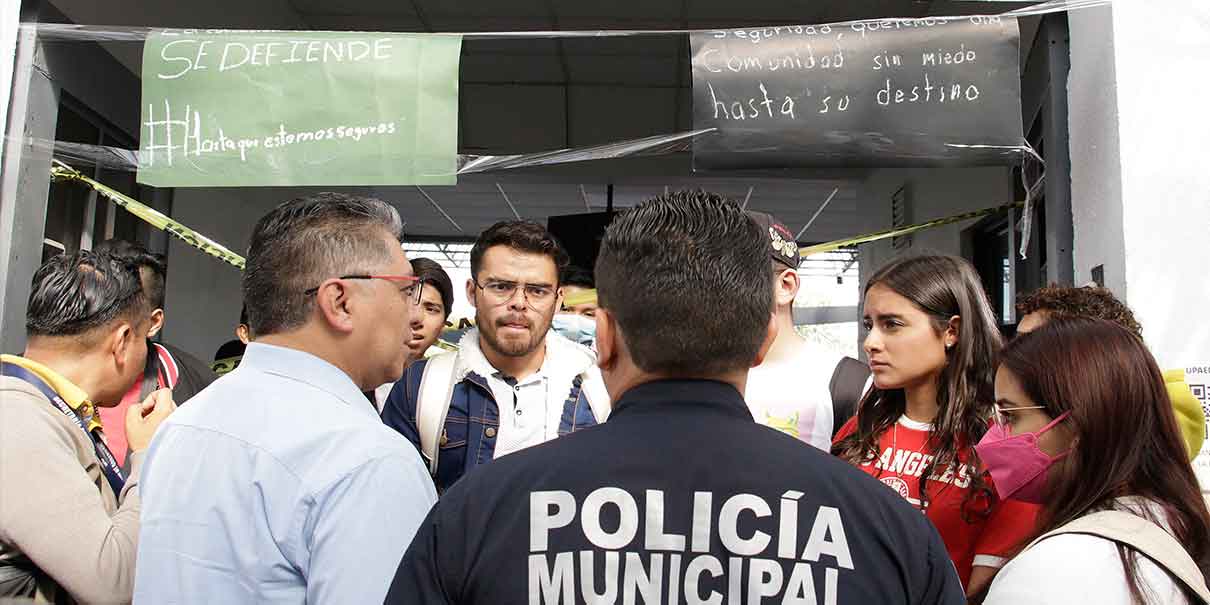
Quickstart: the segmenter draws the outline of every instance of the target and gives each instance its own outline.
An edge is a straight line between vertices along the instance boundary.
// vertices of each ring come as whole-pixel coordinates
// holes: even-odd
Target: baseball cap
[[[753,211],[747,212],[761,227],[769,239],[770,245],[770,255],[773,260],[781,263],[792,269],[797,269],[800,261],[799,249],[794,236],[785,225],[769,214]]]

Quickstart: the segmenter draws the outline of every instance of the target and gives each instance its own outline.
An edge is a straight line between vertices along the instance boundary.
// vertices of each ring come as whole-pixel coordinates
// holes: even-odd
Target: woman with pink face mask
[[[1161,373],[1142,341],[1117,325],[1102,320],[1056,317],[1043,327],[1012,342],[1003,350],[995,380],[995,424],[975,447],[1001,497],[1039,503],[1042,507],[1034,539],[1002,569],[992,584],[983,603],[1098,603],[1192,603],[1209,597],[1204,579],[1210,558],[1210,517],[1188,459]]]

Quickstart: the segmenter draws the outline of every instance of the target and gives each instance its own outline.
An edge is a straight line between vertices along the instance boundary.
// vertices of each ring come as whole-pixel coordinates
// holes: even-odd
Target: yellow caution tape
[[[1014,202],[1006,204],[934,220],[914,225],[871,233],[801,248],[799,256],[804,257],[853,245],[912,234],[924,230],[941,226],[965,221],[997,213],[1012,208],[1018,208],[1023,206],[1025,202]],[[584,291],[565,298],[564,304],[570,306],[581,304],[597,302],[597,294],[595,289]]]
[[[56,179],[71,180],[82,182],[104,196],[154,227],[163,230],[194,247],[242,270],[245,266],[245,259],[218,243],[144,204],[84,175],[67,165],[57,160],[52,160],[51,176]]]
[[[927,229],[977,218],[1003,211],[1011,208],[1024,206],[1024,202],[1015,202],[970,212],[904,227],[876,232],[845,239],[800,248],[800,256],[805,257],[818,253],[831,251],[843,247],[863,243],[867,243],[893,237],[897,237],[914,233]]]
[[[55,179],[74,180],[84,183],[146,222],[173,235],[181,240],[242,270],[245,265],[244,258],[218,243],[151,208],[82,174],[69,166],[54,159],[50,174]],[[801,248],[799,256],[804,257],[848,246],[911,234],[928,229],[973,219],[1024,206],[1024,202],[1010,203],[894,229],[885,230]],[[597,292],[594,288],[564,298],[564,304],[570,306],[597,302]],[[442,332],[463,329],[473,324],[464,319],[458,327],[448,326]],[[449,343],[439,341],[437,346],[456,348]]]
[[[439,339],[434,342],[434,346],[447,351],[458,351],[459,347],[456,343],[452,343]],[[428,356],[426,353],[426,357]]]
[[[595,289],[589,289],[565,297],[563,304],[567,306],[573,306],[590,303],[596,304],[597,300],[597,293]]]

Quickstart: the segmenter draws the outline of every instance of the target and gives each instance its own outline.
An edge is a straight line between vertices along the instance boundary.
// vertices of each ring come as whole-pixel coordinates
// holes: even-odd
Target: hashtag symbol
[[[187,142],[189,123],[188,119],[190,107],[186,106],[184,114],[185,119],[172,120],[172,111],[169,102],[166,98],[164,104],[165,113],[162,120],[155,120],[155,104],[148,104],[148,120],[142,124],[147,128],[148,136],[148,141],[144,149],[147,153],[147,166],[154,166],[156,153],[162,150],[167,152],[166,160],[170,167],[173,163],[173,150],[179,146],[173,145],[173,129],[178,126],[185,128],[185,138]],[[157,131],[162,131],[164,136],[164,144],[157,144]]]

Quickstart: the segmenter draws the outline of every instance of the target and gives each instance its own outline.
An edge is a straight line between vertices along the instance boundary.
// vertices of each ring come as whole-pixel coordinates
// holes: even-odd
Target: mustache
[[[527,328],[532,328],[532,322],[523,315],[509,315],[504,317],[503,317],[496,320],[495,325],[498,327],[504,326],[508,324],[514,324],[523,325]]]

